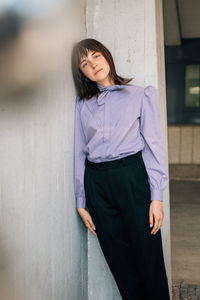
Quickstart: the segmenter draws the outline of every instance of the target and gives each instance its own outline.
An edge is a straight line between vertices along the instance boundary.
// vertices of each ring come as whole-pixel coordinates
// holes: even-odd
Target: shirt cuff
[[[76,204],[76,208],[86,208],[86,202],[84,197],[78,197],[77,200]]]
[[[152,189],[151,192],[151,201],[154,200],[158,200],[163,201],[163,190],[159,189]]]

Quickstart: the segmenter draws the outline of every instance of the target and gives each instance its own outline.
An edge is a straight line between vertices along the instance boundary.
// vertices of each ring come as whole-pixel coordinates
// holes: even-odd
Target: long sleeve
[[[145,166],[148,174],[148,178],[150,185],[151,196],[151,200],[159,200],[163,201],[163,191],[167,185],[169,180],[167,171],[166,156],[164,144],[164,140],[162,134],[160,124],[160,117],[158,97],[158,93],[157,89],[153,86],[149,85],[144,90],[144,94],[142,100],[141,106],[140,125],[140,130],[142,135],[144,139],[145,145],[142,151],[142,155]]]
[[[74,188],[76,200],[76,207],[79,208],[85,208],[85,197],[84,182],[85,160],[85,154],[84,150],[86,141],[82,126],[80,115],[79,95],[76,98],[75,114],[74,131]]]

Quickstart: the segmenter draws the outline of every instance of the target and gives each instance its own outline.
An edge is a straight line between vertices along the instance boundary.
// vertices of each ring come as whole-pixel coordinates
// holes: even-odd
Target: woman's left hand
[[[154,226],[151,232],[151,234],[156,234],[156,233],[160,228],[163,224],[164,213],[162,205],[162,201],[158,200],[152,200],[150,205],[149,212],[149,219],[150,227],[152,227],[154,222]]]

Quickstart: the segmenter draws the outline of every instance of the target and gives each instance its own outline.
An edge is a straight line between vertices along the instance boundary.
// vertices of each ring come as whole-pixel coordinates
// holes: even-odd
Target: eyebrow
[[[80,63],[80,66],[85,60],[87,59],[83,59]],[[94,51],[91,56],[92,56],[97,52],[99,51]]]

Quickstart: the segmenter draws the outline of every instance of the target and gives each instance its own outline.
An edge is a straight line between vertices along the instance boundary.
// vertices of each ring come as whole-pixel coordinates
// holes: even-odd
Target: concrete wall
[[[86,21],[87,37],[93,37],[103,42],[110,50],[113,55],[116,64],[117,72],[124,77],[135,77],[133,83],[143,86],[151,84],[159,87],[159,92],[161,119],[161,125],[165,139],[167,153],[167,132],[166,119],[165,74],[163,27],[162,2],[158,0],[141,0],[143,1],[132,0],[120,1],[112,0],[108,2],[100,0],[94,1],[88,0],[86,10]],[[103,256],[97,240],[89,231],[88,236],[88,269],[89,299],[103,300],[104,299],[121,299],[114,281]],[[170,231],[169,198],[169,192],[167,188],[164,194],[164,209],[165,213],[164,224],[162,228],[164,252],[166,265],[170,287],[171,285],[171,254]]]
[[[169,145],[168,143],[169,157],[169,163],[172,164],[200,164],[200,126],[196,126],[188,125],[174,126],[170,125],[172,126],[168,126],[168,137]]]

